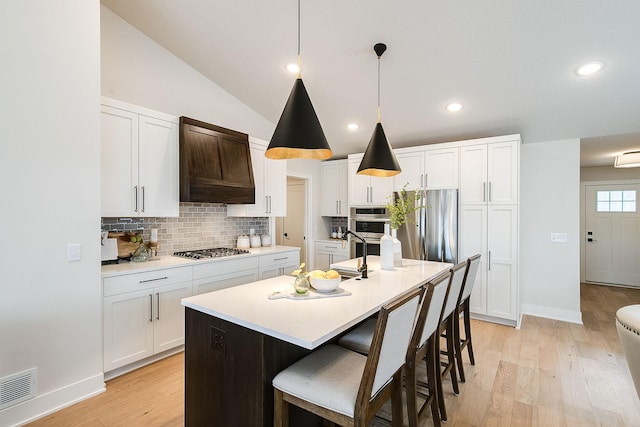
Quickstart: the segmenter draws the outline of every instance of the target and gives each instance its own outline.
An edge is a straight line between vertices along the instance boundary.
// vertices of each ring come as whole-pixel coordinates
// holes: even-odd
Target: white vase
[[[390,228],[390,224],[385,224],[384,227],[385,232],[384,236],[380,240],[380,261],[382,270],[393,270],[394,266],[394,245],[393,238],[389,235]]]
[[[402,245],[399,239],[397,239],[397,229],[392,229],[391,234],[393,241],[393,245],[394,249],[393,254],[394,254],[393,261],[394,268],[398,268],[402,267]]]

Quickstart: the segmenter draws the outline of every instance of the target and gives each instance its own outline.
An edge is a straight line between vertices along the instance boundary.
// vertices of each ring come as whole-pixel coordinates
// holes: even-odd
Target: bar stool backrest
[[[459,297],[461,292],[468,261],[464,261],[451,268],[451,283],[444,310],[442,317],[442,319],[446,319],[457,307]]]
[[[419,303],[423,293],[422,289],[416,289],[397,299],[381,309],[365,368],[365,374],[362,381],[367,381],[367,372],[375,372],[371,389],[368,399],[372,398],[404,364],[411,335],[416,316]]]
[[[468,259],[467,261],[469,265],[465,277],[463,290],[460,299],[459,304],[469,298],[471,293],[473,289],[476,278],[481,255],[477,254]]]
[[[427,283],[427,289],[423,298],[423,304],[429,304],[427,311],[421,337],[417,347],[422,347],[426,342],[436,331],[440,322],[449,289],[451,277],[451,271],[449,270],[439,275]],[[430,300],[427,296],[431,294]]]

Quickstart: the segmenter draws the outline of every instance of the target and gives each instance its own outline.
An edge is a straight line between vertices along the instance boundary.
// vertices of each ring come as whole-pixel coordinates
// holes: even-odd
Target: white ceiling
[[[301,32],[302,76],[335,157],[365,150],[376,121],[377,95],[377,59],[372,47],[379,41],[389,46],[381,61],[382,124],[393,147],[516,133],[520,133],[524,143],[574,138],[583,138],[582,166],[612,165],[614,154],[640,148],[640,85],[637,78],[640,67],[640,2],[631,0],[549,0],[523,1],[503,0],[463,1],[411,0],[301,0]],[[285,63],[295,62],[297,49],[297,0],[102,0],[103,4],[270,121],[276,124],[296,77],[285,70]],[[596,59],[606,62],[605,70],[591,77],[579,77],[573,72],[580,64]],[[445,111],[444,105],[454,100],[464,103],[464,109],[455,115]],[[352,133],[345,128],[348,122],[357,122],[361,129]]]

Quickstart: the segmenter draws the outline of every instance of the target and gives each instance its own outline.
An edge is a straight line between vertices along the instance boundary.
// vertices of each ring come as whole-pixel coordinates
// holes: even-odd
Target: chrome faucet
[[[367,244],[364,238],[353,232],[349,230],[345,230],[347,231],[343,235],[343,240],[347,240],[347,236],[350,234],[361,241],[363,245],[363,259],[362,266],[357,270],[362,273],[360,277],[364,279],[368,278],[367,273],[367,264],[366,260],[367,252]]]

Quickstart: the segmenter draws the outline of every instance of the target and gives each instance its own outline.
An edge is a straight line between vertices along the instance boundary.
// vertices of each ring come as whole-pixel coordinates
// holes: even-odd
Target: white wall
[[[580,144],[579,139],[522,144],[521,148],[520,229],[520,295],[521,313],[567,321],[581,324],[580,299],[579,256],[580,245],[579,240]],[[567,243],[551,243],[550,233],[567,233]]]
[[[615,168],[612,166],[605,167],[593,167],[581,168],[580,173],[580,182],[595,181],[607,181],[630,180],[636,180],[640,179],[640,168]]]
[[[267,120],[202,75],[108,9],[102,5],[101,10],[101,25],[102,95],[178,116],[186,116],[245,133],[264,140],[270,140],[275,126]]]
[[[38,369],[37,398],[0,410],[0,426],[13,425],[102,390],[104,386],[102,371],[100,259],[98,233],[100,225],[99,97],[100,92],[99,45],[99,1],[34,0],[3,2],[0,15],[0,86],[0,197],[2,204],[0,211],[0,273],[0,378],[34,367]],[[82,259],[78,262],[66,262],[68,243],[82,244]]]

